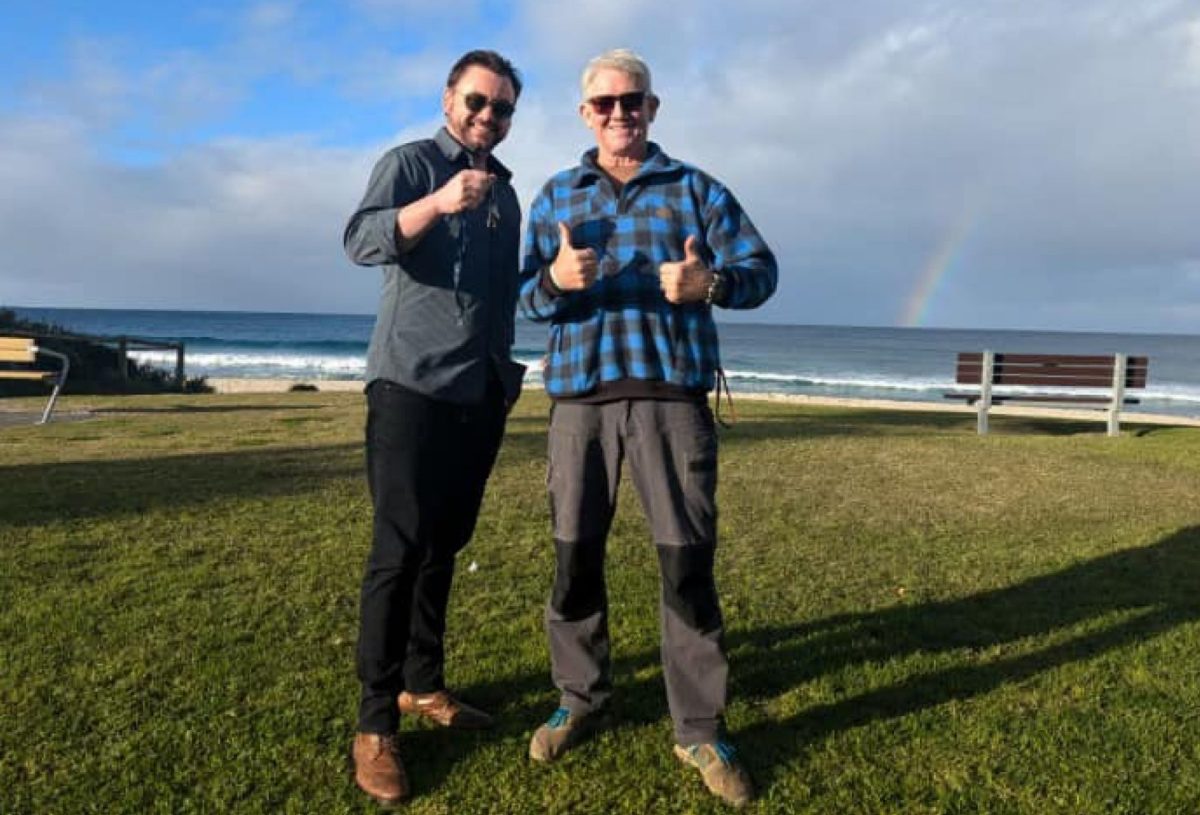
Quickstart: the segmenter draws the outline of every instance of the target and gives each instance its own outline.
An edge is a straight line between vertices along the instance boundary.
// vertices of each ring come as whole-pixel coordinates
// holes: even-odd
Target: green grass
[[[719,573],[731,663],[730,730],[764,795],[749,811],[815,813],[1188,813],[1200,811],[1200,430],[1132,427],[1118,440],[1103,437],[1101,424],[996,417],[993,436],[976,437],[971,416],[826,409],[741,401],[739,424],[722,434]],[[357,693],[353,670],[358,582],[369,539],[369,509],[361,466],[362,398],[351,394],[298,393],[267,396],[74,397],[64,408],[98,407],[93,420],[0,429],[0,813],[372,812],[352,785],[346,763]],[[517,406],[472,545],[465,551],[452,600],[448,673],[453,686],[500,717],[496,731],[466,736],[404,723],[403,750],[415,786],[412,813],[638,813],[722,811],[673,757],[657,650],[657,566],[629,480],[610,542],[609,571],[619,724],[554,767],[533,766],[525,757],[528,735],[555,705],[540,618],[554,568],[544,487],[545,399],[531,393]]]

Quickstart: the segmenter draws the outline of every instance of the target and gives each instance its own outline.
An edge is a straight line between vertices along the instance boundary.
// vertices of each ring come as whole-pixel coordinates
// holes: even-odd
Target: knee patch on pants
[[[706,633],[721,627],[722,621],[713,573],[715,547],[710,545],[690,545],[686,546],[658,545],[657,550],[661,569],[663,598],[665,605],[673,611],[692,629]]]
[[[603,542],[572,542],[556,541],[556,575],[550,603],[551,608],[565,620],[579,620],[601,611],[605,604],[604,553]]]

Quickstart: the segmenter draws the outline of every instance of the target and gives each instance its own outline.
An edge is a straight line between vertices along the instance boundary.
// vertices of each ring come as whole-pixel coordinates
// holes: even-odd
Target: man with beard
[[[377,162],[362,201],[346,227],[343,246],[356,264],[383,267],[382,298],[367,357],[366,466],[374,510],[373,539],[362,582],[357,664],[361,693],[353,755],[356,784],[378,802],[389,805],[409,796],[409,783],[397,749],[396,736],[400,713],[422,717],[440,726],[470,729],[489,727],[492,718],[449,693],[444,680],[444,638],[447,607],[456,556],[472,536],[485,487],[503,435],[507,412],[519,394],[524,368],[511,359],[518,278],[519,206],[508,171],[491,153],[509,131],[522,80],[510,62],[495,52],[478,50],[463,55],[450,71],[442,97],[445,125],[434,137],[394,147]]]

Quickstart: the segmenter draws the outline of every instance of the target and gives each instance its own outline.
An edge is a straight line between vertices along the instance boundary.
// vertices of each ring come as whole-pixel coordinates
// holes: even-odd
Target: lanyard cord
[[[460,285],[463,265],[466,261],[468,242],[467,216],[465,212],[460,212],[454,216],[458,222],[459,237],[457,257],[453,267],[453,279],[454,297],[457,310],[457,321],[460,326],[464,323],[464,306],[461,294]]]
[[[466,261],[469,244],[469,212],[465,210],[455,215],[458,231],[458,240],[457,257],[453,266],[453,280],[454,294],[457,311],[457,321],[460,326],[464,323],[465,309],[460,285],[463,265]],[[493,176],[488,191],[486,225],[489,231],[499,227],[499,207],[496,194],[497,179]],[[476,155],[468,152],[468,168],[476,167],[481,162]],[[482,163],[486,168],[486,158]]]
[[[729,428],[736,422],[736,412],[732,396],[724,370],[719,366],[716,371],[717,378],[715,396],[716,405],[715,416],[716,420],[722,427]],[[729,413],[729,420],[725,421],[722,417],[721,412],[721,394],[723,389],[725,394]]]

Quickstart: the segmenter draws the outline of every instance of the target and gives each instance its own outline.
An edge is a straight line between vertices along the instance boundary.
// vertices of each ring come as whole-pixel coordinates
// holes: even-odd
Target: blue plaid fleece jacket
[[[530,207],[519,304],[527,319],[551,324],[544,380],[549,396],[557,398],[586,395],[602,383],[631,379],[663,381],[691,390],[711,391],[720,362],[718,336],[711,307],[703,303],[669,304],[659,286],[658,265],[683,259],[686,237],[697,236],[705,264],[725,277],[726,293],[721,306],[740,309],[755,308],[769,298],[778,284],[775,257],[729,190],[699,169],[669,157],[652,142],[645,162],[619,194],[596,164],[597,149],[584,153],[580,166],[558,173],[547,182]],[[558,221],[567,224],[575,249],[592,248],[598,256],[597,280],[588,289],[555,295],[542,282],[559,251]]]

